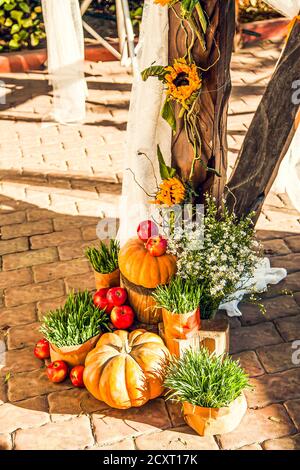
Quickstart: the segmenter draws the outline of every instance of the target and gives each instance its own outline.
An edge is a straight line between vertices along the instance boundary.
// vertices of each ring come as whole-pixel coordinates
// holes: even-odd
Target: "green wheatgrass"
[[[90,247],[85,250],[85,255],[88,259],[92,266],[95,271],[104,274],[110,274],[118,268],[118,257],[120,248],[119,241],[111,239],[108,247],[104,242],[100,241],[99,248],[94,247]]]
[[[191,312],[197,309],[199,306],[201,298],[202,288],[199,283],[191,280],[186,280],[179,277],[174,277],[168,285],[157,287],[153,295],[158,307],[163,308],[172,313],[183,314]]]
[[[234,400],[240,396],[243,390],[249,386],[248,377],[238,362],[233,360],[227,355],[218,357],[209,353],[207,349],[201,348],[200,350],[194,351],[190,349],[186,351],[182,358],[173,358],[166,370],[166,376],[164,384],[169,390],[168,394],[168,398],[179,402],[187,402],[193,405],[208,408],[219,408],[229,406]]]
[[[40,331],[49,342],[59,348],[67,346],[75,346],[80,345],[93,337],[98,335],[101,331],[105,331],[109,330],[108,324],[109,320],[108,316],[103,310],[99,310],[94,304],[91,294],[87,290],[83,292],[70,293],[67,298],[66,302],[64,306],[48,313],[44,318]]]

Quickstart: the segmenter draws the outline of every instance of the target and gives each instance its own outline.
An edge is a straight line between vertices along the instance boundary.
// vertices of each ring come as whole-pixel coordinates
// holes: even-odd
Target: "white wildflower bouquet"
[[[225,206],[219,210],[214,199],[206,195],[206,210],[200,222],[192,223],[183,230],[177,226],[169,236],[168,245],[169,252],[177,256],[177,276],[199,282],[203,287],[201,301],[201,318],[213,318],[220,304],[234,299],[234,293],[245,286],[253,276],[255,268],[262,255],[260,244],[255,239],[255,232],[251,214],[240,221],[235,215],[229,212]]]

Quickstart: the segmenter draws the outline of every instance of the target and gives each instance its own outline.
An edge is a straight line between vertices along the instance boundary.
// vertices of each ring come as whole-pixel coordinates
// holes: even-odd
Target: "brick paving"
[[[94,289],[93,275],[83,255],[83,248],[97,241],[95,226],[101,217],[115,215],[121,187],[123,148],[131,79],[130,74],[116,63],[86,64],[90,91],[87,124],[78,126],[51,125],[45,121],[52,102],[45,73],[13,74],[0,77],[6,84],[8,96],[7,105],[0,108],[0,219],[1,231],[0,250],[1,260],[0,285],[0,449],[179,449],[236,449],[247,450],[300,449],[300,365],[292,362],[293,342],[300,339],[300,216],[291,206],[285,194],[270,193],[258,225],[258,233],[274,266],[286,266],[289,273],[288,278],[262,297],[268,312],[264,317],[255,306],[243,304],[243,318],[231,320],[231,353],[239,359],[250,376],[254,389],[247,392],[248,411],[239,428],[227,435],[201,438],[185,425],[178,406],[160,398],[147,404],[143,408],[124,411],[110,409],[90,396],[87,391],[72,388],[69,381],[58,385],[47,381],[43,364],[32,355],[32,347],[40,337],[39,322],[44,312],[61,305],[70,290],[82,288]],[[233,56],[232,68],[234,85],[229,114],[229,172],[232,167],[252,117],[280,52],[280,44],[269,43],[240,51]],[[281,295],[284,288],[294,291],[294,296]]]

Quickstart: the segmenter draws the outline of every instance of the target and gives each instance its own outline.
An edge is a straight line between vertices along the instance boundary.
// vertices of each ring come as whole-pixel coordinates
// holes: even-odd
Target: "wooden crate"
[[[164,332],[164,327],[163,323],[159,323],[159,334],[165,342],[171,353],[180,358],[184,352],[188,349],[196,350],[206,346],[210,353],[214,353],[218,356],[229,352],[229,323],[227,319],[217,319],[215,320],[201,320],[201,328],[196,335],[188,339],[176,339],[166,338]]]

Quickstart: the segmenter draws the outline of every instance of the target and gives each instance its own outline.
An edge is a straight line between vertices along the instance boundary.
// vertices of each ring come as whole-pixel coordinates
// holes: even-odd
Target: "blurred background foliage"
[[[44,26],[43,21],[42,12],[39,0],[0,0],[0,52],[17,50],[23,48],[33,48],[38,46],[41,40],[45,38]]]
[[[240,10],[239,12],[240,22],[245,23],[253,21],[257,21],[274,18],[282,16],[274,10],[262,0],[239,0],[239,6]]]
[[[45,33],[40,0],[0,0],[0,52],[14,51],[24,48],[33,48],[44,45]],[[115,0],[93,0],[87,16],[93,17],[92,19],[93,27],[99,23],[99,33],[105,36],[116,36],[116,11]],[[281,16],[273,10],[261,0],[240,0],[240,21],[243,23]],[[129,0],[129,4],[131,16],[136,34],[139,34],[139,27],[142,16],[144,0]]]

